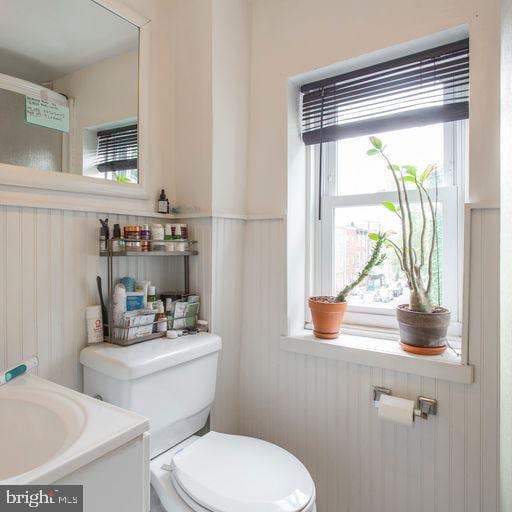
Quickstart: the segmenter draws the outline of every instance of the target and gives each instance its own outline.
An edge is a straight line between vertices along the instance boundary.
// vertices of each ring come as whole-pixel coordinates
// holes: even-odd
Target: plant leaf
[[[373,156],[378,154],[378,150],[373,148],[367,151],[367,155],[369,156]]]
[[[406,165],[402,166],[402,168],[405,172],[407,174],[415,177],[417,174],[417,168],[413,166],[409,165]]]
[[[388,166],[388,168],[389,170],[398,171],[400,170],[400,167],[398,165],[394,164],[390,165],[392,166]]]
[[[398,210],[396,206],[393,202],[389,201],[384,201],[382,204],[383,206],[393,213],[394,213],[398,214]]]
[[[374,148],[378,150],[382,150],[382,141],[378,138],[374,136],[371,136],[369,139]]]
[[[379,235],[376,233],[369,233],[368,235],[369,239],[371,239],[373,241],[378,241],[379,239]]]
[[[429,165],[422,173],[419,178],[419,182],[422,184],[429,178],[432,173],[436,168],[436,166],[434,165]]]
[[[416,183],[417,180],[416,177],[415,177],[408,175],[409,176],[404,176],[398,179],[402,180],[400,181]]]

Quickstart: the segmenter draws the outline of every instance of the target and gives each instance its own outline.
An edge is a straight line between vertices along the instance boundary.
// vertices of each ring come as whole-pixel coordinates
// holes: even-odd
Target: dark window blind
[[[137,169],[138,149],[138,136],[137,125],[123,127],[100,131],[97,134],[97,144],[96,165],[99,172],[110,172],[123,171]]]
[[[463,119],[469,116],[469,40],[465,39],[411,55],[307,84],[302,86],[302,134],[304,142],[308,145],[392,130]]]

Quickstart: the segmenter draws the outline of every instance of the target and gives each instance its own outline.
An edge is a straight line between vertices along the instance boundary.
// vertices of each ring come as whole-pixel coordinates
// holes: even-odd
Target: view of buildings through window
[[[334,285],[336,290],[342,289],[344,285],[354,279],[368,258],[371,250],[371,242],[368,237],[370,232],[387,231],[399,234],[401,229],[400,218],[382,206],[382,192],[393,192],[395,188],[391,173],[381,159],[367,156],[366,151],[370,146],[368,136],[337,141],[336,196],[350,196],[350,206],[336,207],[334,219],[334,248],[335,254]],[[428,185],[433,191],[434,199],[436,187],[454,183],[450,159],[445,156],[445,133],[443,124],[420,127],[376,134],[387,146],[386,150],[393,163],[400,165],[415,165],[420,171],[431,164],[438,164],[438,171]],[[408,301],[409,289],[397,259],[390,251],[383,265],[373,271],[369,277],[350,296],[351,305],[384,308],[393,308]],[[442,203],[436,202],[438,243],[435,249],[433,265],[434,270],[433,297],[436,303],[442,302],[443,288],[443,240]],[[421,219],[419,202],[412,205],[413,217]],[[413,215],[415,209],[419,215]],[[427,233],[428,240],[432,233]]]

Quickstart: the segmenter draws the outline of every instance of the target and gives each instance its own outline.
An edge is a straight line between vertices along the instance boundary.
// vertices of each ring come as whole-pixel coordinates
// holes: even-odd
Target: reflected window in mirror
[[[138,173],[138,127],[132,121],[123,126],[109,127],[103,127],[99,130],[93,130],[83,139],[92,142],[89,147],[84,146],[84,170],[86,174],[95,177],[97,173],[103,178],[122,182],[137,183]]]
[[[49,171],[61,172],[102,179],[134,183],[139,183],[138,158],[138,136],[139,28],[91,0],[3,0],[0,21],[0,163]]]

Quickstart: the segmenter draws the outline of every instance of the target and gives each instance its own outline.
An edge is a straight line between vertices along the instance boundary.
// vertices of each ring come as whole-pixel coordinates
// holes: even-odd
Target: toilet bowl
[[[201,436],[196,435],[206,424],[214,400],[218,357],[221,346],[220,338],[207,332],[175,340],[159,339],[125,347],[108,344],[89,346],[82,350],[80,360],[84,367],[84,392],[146,416],[150,419],[151,445],[151,512],[315,512],[315,488],[313,480],[304,465],[289,452],[271,443],[250,437],[230,435],[211,431]]]
[[[209,432],[203,437],[196,437],[157,457],[151,461],[152,512],[174,511],[179,512],[208,512],[212,511],[235,512],[315,512],[315,490],[313,482],[305,467],[290,453],[275,445],[253,438]]]

